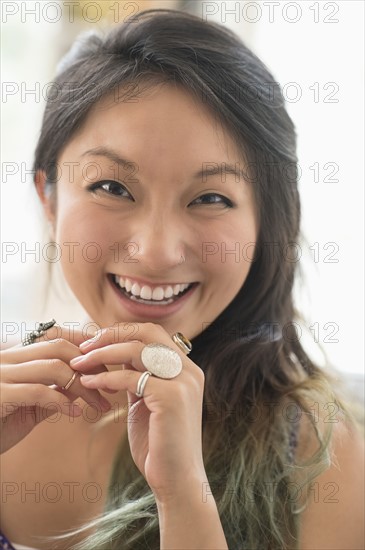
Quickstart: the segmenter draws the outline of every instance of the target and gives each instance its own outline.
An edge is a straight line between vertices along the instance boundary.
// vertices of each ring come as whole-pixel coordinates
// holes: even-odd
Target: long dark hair
[[[113,92],[116,101],[130,101],[157,84],[170,81],[180,84],[207,106],[234,138],[246,162],[247,176],[252,183],[259,219],[259,235],[254,257],[247,279],[238,294],[213,323],[206,327],[203,318],[201,332],[193,341],[192,359],[205,372],[205,388],[203,413],[203,451],[206,470],[219,511],[229,548],[272,549],[294,548],[298,544],[299,520],[298,506],[293,505],[293,478],[300,490],[306,485],[299,480],[297,465],[293,457],[294,426],[303,412],[320,443],[318,452],[298,469],[306,469],[306,484],[324,467],[330,433],[321,434],[310,406],[315,396],[317,402],[337,402],[326,376],[309,358],[303,348],[296,330],[292,291],[298,265],[297,256],[300,234],[300,203],[297,182],[296,134],[294,126],[287,112],[279,86],[265,66],[232,32],[221,26],[176,10],[148,10],[109,31],[105,36],[91,33],[80,39],[64,59],[55,80],[54,96],[48,101],[35,157],[34,170],[45,170],[50,191],[55,192],[58,175],[57,161],[63,148],[85,120],[91,107],[102,97]],[[158,517],[151,491],[131,460],[128,447],[124,441],[115,458],[106,513],[93,523],[97,532],[76,549],[159,548]],[[296,413],[291,417],[288,407],[294,405]]]

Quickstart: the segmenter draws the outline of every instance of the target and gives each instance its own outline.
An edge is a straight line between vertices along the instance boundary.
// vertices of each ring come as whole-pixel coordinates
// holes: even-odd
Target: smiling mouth
[[[130,300],[134,302],[146,305],[155,306],[166,306],[178,301],[179,300],[194,287],[195,287],[200,283],[196,282],[184,285],[180,285],[180,290],[177,294],[173,296],[168,298],[164,297],[161,299],[144,299],[139,296],[134,294],[130,291],[128,291],[123,287],[119,283],[119,277],[113,273],[108,275],[113,285],[117,289],[119,293],[126,297]]]

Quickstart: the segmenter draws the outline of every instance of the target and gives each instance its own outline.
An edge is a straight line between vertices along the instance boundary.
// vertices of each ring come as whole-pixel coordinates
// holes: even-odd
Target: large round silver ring
[[[141,356],[141,360],[147,371],[160,378],[167,379],[173,378],[179,375],[182,369],[182,362],[181,358],[177,352],[165,345],[157,343],[152,343],[147,345],[142,349]]]
[[[148,371],[145,371],[140,377],[138,381],[136,393],[135,395],[138,397],[143,397],[144,389],[146,385],[149,376],[152,376],[152,373]]]

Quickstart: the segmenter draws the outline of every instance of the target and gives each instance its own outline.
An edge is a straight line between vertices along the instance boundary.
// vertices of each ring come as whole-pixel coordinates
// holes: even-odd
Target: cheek
[[[247,217],[243,222],[242,219],[226,224],[221,224],[220,227],[210,227],[211,231],[207,232],[205,236],[202,240],[201,257],[203,267],[223,277],[225,281],[229,280],[236,281],[238,277],[242,283],[245,279],[251,266],[254,255],[257,235],[255,223],[253,217]]]
[[[62,255],[62,265],[63,269],[69,276],[73,273],[80,273],[92,270],[103,265],[112,253],[115,236],[112,231],[110,221],[104,219],[100,214],[100,210],[96,212],[92,209],[79,206],[75,202],[72,206],[64,210],[65,214],[63,216],[63,210],[59,209],[55,239],[61,249]]]

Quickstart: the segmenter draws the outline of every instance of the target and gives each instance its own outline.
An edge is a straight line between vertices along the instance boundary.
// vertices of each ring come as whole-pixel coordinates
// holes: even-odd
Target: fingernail
[[[79,379],[84,382],[88,382],[92,380],[93,379],[95,375],[84,375]]]
[[[77,364],[86,358],[84,357],[86,356],[79,356],[75,358],[73,358],[70,362],[70,366],[73,366]]]
[[[79,348],[82,350],[84,350],[91,346],[95,341],[96,340],[88,340],[83,342],[79,345]]]

